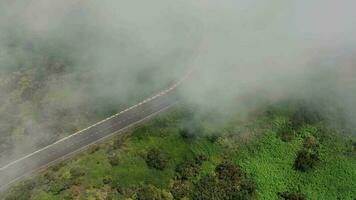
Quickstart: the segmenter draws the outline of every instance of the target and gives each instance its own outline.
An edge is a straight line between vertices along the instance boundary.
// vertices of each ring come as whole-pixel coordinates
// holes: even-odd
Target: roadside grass
[[[240,165],[245,174],[256,183],[257,199],[279,199],[278,193],[288,191],[304,193],[308,199],[348,199],[353,200],[356,196],[356,161],[355,150],[350,147],[348,140],[355,141],[353,137],[346,139],[336,132],[331,130],[322,129],[317,125],[306,125],[295,131],[295,137],[287,142],[283,141],[278,131],[284,128],[289,119],[287,114],[276,112],[272,115],[263,116],[253,120],[243,121],[233,119],[225,123],[225,127],[214,129],[215,125],[207,123],[208,129],[213,132],[217,130],[224,134],[213,141],[207,137],[198,137],[194,139],[187,139],[182,137],[179,132],[183,122],[187,116],[186,110],[180,108],[174,110],[148,122],[144,125],[135,129],[124,139],[116,138],[93,147],[71,159],[52,167],[35,178],[39,183],[31,192],[32,200],[66,199],[73,195],[81,199],[104,199],[112,192],[115,200],[122,198],[116,191],[128,189],[141,183],[154,185],[162,189],[168,189],[171,182],[175,175],[175,167],[185,159],[191,159],[199,155],[204,155],[207,159],[202,165],[197,179],[213,172],[216,166],[224,160],[230,160]],[[315,136],[320,142],[319,154],[320,160],[315,168],[306,172],[297,171],[293,167],[298,151],[303,147],[304,138],[311,135]],[[146,152],[153,148],[157,148],[168,156],[168,163],[164,170],[150,169],[145,162]],[[84,175],[77,177],[72,177],[71,172],[73,168],[83,169]],[[112,154],[118,156],[118,165],[111,165],[109,158]],[[53,179],[47,181],[49,175]],[[110,178],[109,184],[105,179]]]

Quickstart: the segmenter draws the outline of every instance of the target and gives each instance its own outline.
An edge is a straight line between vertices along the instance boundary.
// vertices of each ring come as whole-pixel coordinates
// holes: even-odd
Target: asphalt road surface
[[[177,103],[175,92],[173,91],[176,86],[176,85],[146,100],[96,124],[62,139],[35,152],[29,154],[4,166],[0,166],[0,192],[6,189],[14,183],[20,180],[38,170],[46,167],[83,149],[88,146],[97,142],[118,132],[121,134],[128,128],[154,116],[159,113],[169,108]]]

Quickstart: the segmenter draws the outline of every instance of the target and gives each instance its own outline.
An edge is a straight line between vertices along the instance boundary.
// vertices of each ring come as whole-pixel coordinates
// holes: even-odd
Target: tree
[[[148,166],[148,167],[153,168],[159,170],[164,170],[168,163],[168,158],[164,153],[159,150],[155,148],[151,148],[147,153],[145,161]]]
[[[303,172],[313,168],[318,162],[319,160],[318,154],[310,150],[305,149],[301,149],[303,150],[299,151],[296,159],[294,165],[295,169],[302,171],[304,171]]]

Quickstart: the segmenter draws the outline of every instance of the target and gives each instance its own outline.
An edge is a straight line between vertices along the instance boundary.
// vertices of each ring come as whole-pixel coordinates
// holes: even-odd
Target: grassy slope
[[[347,146],[344,140],[336,136],[319,136],[321,143],[320,156],[321,160],[316,169],[305,173],[294,170],[293,165],[297,152],[302,146],[303,141],[302,135],[317,134],[314,127],[305,127],[300,130],[301,135],[290,142],[283,142],[277,135],[276,130],[286,119],[282,116],[266,118],[262,117],[249,123],[239,123],[231,121],[224,131],[230,133],[213,143],[204,137],[193,141],[187,141],[182,139],[178,132],[182,120],[185,116],[184,112],[178,110],[165,115],[136,130],[128,137],[120,148],[116,150],[110,150],[112,145],[113,141],[100,145],[99,149],[91,150],[66,162],[60,166],[50,169],[60,168],[54,173],[56,178],[46,185],[43,172],[37,179],[40,183],[31,193],[33,199],[61,199],[74,194],[79,194],[80,199],[87,199],[104,197],[113,190],[102,182],[104,177],[112,177],[112,181],[121,188],[137,185],[141,182],[150,183],[161,188],[168,188],[171,179],[174,175],[175,166],[185,158],[200,154],[206,155],[209,159],[203,166],[200,174],[208,174],[223,158],[233,160],[240,165],[243,169],[257,184],[257,198],[262,199],[278,199],[277,193],[285,191],[300,191],[305,194],[311,199],[352,199],[356,197],[356,169],[356,159],[354,154],[346,155]],[[150,169],[146,166],[143,156],[150,147],[157,147],[167,153],[170,159],[168,167],[162,171]],[[70,168],[79,166],[84,169],[85,175],[80,178],[78,185],[57,194],[48,189],[56,183],[66,183],[70,178]],[[119,154],[119,166],[112,167],[108,160],[108,152]],[[248,138],[248,135],[257,135],[257,137]]]

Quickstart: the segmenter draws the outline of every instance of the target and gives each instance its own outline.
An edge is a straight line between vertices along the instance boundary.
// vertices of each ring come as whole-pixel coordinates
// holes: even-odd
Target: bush
[[[64,180],[60,180],[62,181],[53,182],[53,183],[49,185],[48,191],[56,195],[57,195],[63,191],[64,191],[70,188],[70,184],[66,181]]]
[[[319,144],[316,138],[312,136],[309,136],[304,139],[304,143],[303,144],[304,148],[309,149],[315,151],[319,148]]]
[[[111,184],[112,182],[112,177],[108,176],[105,176],[102,181],[103,181],[104,184]]]
[[[170,187],[170,191],[174,198],[175,199],[179,199],[188,198],[192,195],[193,191],[193,185],[190,183],[192,182],[181,180],[176,180],[175,182],[174,180]]]
[[[288,192],[285,192],[277,194],[283,199],[286,200],[305,200],[307,199],[305,195],[300,193]]]
[[[117,138],[116,138],[112,146],[113,147],[111,148],[115,150],[120,148],[120,146],[121,148],[124,142],[123,138],[119,137]]]
[[[195,185],[195,189],[193,195],[193,199],[196,200],[217,200],[226,199],[225,192],[221,186],[220,182],[219,181],[215,176],[209,175],[200,179]]]
[[[204,161],[208,160],[207,159],[204,155],[199,155],[193,160],[186,160],[181,163],[176,167],[175,171],[178,179],[187,180],[190,178],[195,177],[199,174],[200,168]]]
[[[91,146],[88,151],[90,153],[88,154],[93,154],[98,151],[100,150],[100,146],[98,145],[93,145],[95,146]]]
[[[295,169],[302,171],[306,171],[313,168],[317,163],[319,160],[318,154],[309,150],[305,149],[301,149],[303,150],[299,151],[296,159],[294,165]]]
[[[74,167],[70,169],[70,174],[72,178],[75,178],[85,175],[85,173],[83,169],[79,167]]]
[[[31,198],[31,191],[37,186],[37,182],[34,180],[27,180],[10,190],[8,194],[6,195],[5,200],[26,200]]]
[[[152,185],[140,185],[136,195],[137,199],[138,200],[173,200],[173,196],[170,193],[163,190],[161,190]]]
[[[159,150],[155,148],[151,149],[147,152],[147,153],[145,161],[148,166],[148,167],[153,168],[159,170],[164,170],[168,163],[168,159],[166,155]]]
[[[233,164],[233,163],[226,161],[217,166],[215,169],[215,171],[219,179],[226,181],[233,182],[240,182],[243,174],[242,171],[239,166]]]
[[[114,155],[110,155],[108,158],[109,162],[111,166],[115,166],[119,165],[119,156],[116,154],[112,154]]]
[[[212,143],[213,143],[217,142],[221,135],[218,133],[213,133],[209,135],[208,134],[207,139]]]
[[[240,187],[241,187],[238,196],[233,198],[234,199],[250,199],[255,195],[256,189],[256,183],[252,181],[247,180],[243,180],[245,181],[242,181]]]

